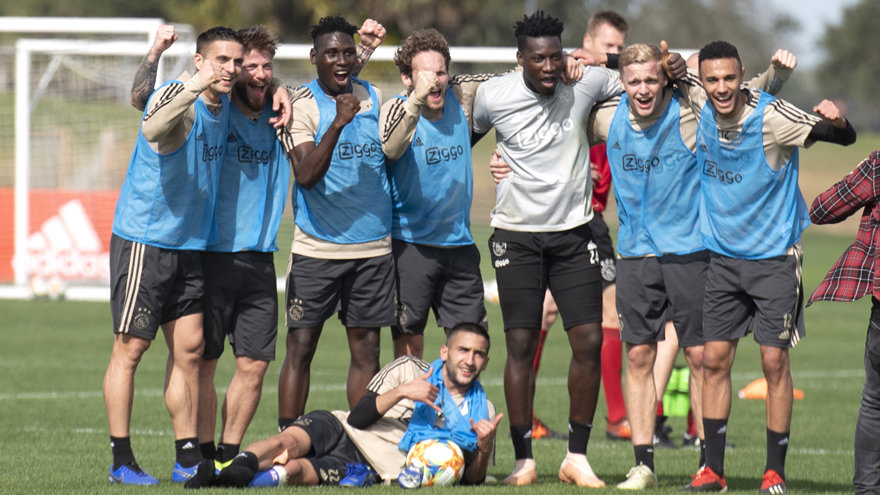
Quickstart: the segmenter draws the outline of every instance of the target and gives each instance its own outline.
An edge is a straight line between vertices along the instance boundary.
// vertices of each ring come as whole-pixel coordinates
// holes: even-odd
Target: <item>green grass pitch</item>
[[[153,488],[111,486],[106,482],[110,459],[108,432],[100,387],[111,347],[111,325],[108,305],[99,303],[0,301],[3,343],[0,358],[0,487],[3,493],[129,493],[145,490],[155,493],[179,492],[182,488],[169,482],[173,458],[173,435],[161,394],[166,352],[164,340],[158,337],[138,369],[132,426],[133,447],[141,465],[163,483]],[[863,349],[870,303],[863,301],[854,304],[820,303],[806,310],[808,337],[791,353],[795,386],[804,390],[806,399],[795,402],[792,435],[787,464],[788,485],[792,491],[815,493],[851,493],[852,439],[863,377]],[[730,490],[756,492],[764,464],[764,402],[734,399],[728,439],[736,446],[727,452],[726,473]],[[314,362],[308,409],[346,407],[344,391],[347,368],[344,331],[336,320],[327,323]],[[538,379],[536,408],[539,415],[556,430],[565,428],[568,401],[565,382],[569,350],[558,324],[550,333]],[[610,486],[622,480],[634,461],[629,443],[607,441],[604,436],[604,403],[600,400],[588,456],[595,470]],[[825,236],[814,227],[805,238],[805,288],[809,293],[849,241],[846,237]],[[688,482],[698,463],[696,449],[659,450],[655,457],[661,485],[657,493],[672,493]],[[567,447],[563,440],[535,440],[534,445],[541,485],[517,490],[543,494],[581,490],[556,482],[556,472]],[[505,409],[501,377],[505,355],[499,308],[488,306],[493,341],[490,364],[482,379],[487,391],[502,413]],[[270,367],[258,413],[246,436],[245,444],[275,432],[278,361]],[[748,338],[741,343],[733,374],[733,392],[761,375],[757,346]],[[509,471],[514,460],[504,420],[497,441],[496,465],[488,472],[501,480]],[[227,354],[222,360],[216,382],[223,392],[231,374],[232,362]],[[428,328],[427,357],[433,357],[441,344],[439,328]],[[384,328],[382,362],[390,361],[390,334]],[[685,426],[684,418],[672,418],[673,437],[678,440]],[[500,490],[504,488],[488,486],[472,488],[454,488],[457,493]],[[485,246],[489,228],[474,228],[480,247]],[[371,491],[400,490],[396,487],[373,487]],[[278,359],[283,358],[283,347],[279,344]],[[483,259],[487,277],[492,275]]]

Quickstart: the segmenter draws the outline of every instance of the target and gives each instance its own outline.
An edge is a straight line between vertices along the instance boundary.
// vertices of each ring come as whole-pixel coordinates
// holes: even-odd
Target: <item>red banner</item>
[[[30,195],[30,220],[27,243],[27,277],[36,279],[109,283],[109,243],[111,235],[114,210],[119,191],[31,190]],[[14,191],[10,188],[0,188],[0,208],[8,214],[0,215],[0,282],[10,282],[14,280],[15,249],[14,244]]]

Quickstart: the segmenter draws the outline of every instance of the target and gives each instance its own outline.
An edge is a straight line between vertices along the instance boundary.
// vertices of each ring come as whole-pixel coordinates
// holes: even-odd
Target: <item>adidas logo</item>
[[[622,149],[621,148],[618,142],[615,142],[612,147],[612,149],[618,150]]]
[[[192,441],[189,441],[180,448],[183,450],[187,450],[196,448]]]
[[[57,214],[45,220],[38,230],[30,234],[27,240],[28,264],[26,271],[31,278],[48,280],[53,278],[68,279],[85,279],[97,281],[109,281],[109,252],[103,250],[101,241],[80,199],[73,199],[59,207]]]
[[[233,132],[230,132],[227,137],[227,142],[235,142],[238,140]]]
[[[205,140],[205,136],[204,133],[201,133],[196,136],[197,141],[201,141]]]
[[[423,146],[423,144],[419,137],[417,135],[413,143],[413,146]]]

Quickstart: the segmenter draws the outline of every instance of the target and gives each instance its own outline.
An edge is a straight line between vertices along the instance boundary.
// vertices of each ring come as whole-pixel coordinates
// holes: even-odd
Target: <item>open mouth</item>
[[[646,96],[636,96],[634,100],[635,100],[636,106],[640,109],[644,110],[648,110],[652,109],[655,100],[653,95],[648,95]]]
[[[347,85],[350,75],[350,70],[338,70],[333,73],[333,76],[338,85]]]
[[[247,89],[250,99],[254,101],[262,101],[265,97],[267,89],[266,84],[248,84]]]

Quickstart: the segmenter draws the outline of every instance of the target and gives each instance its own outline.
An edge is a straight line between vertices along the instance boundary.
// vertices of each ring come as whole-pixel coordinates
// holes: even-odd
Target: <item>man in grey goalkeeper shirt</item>
[[[538,482],[530,437],[534,382],[533,362],[539,335],[544,293],[548,285],[556,299],[572,351],[569,379],[570,407],[568,452],[559,471],[559,480],[580,486],[601,487],[605,484],[593,473],[585,455],[599,390],[602,304],[602,287],[597,249],[586,223],[592,218],[589,149],[586,133],[587,120],[594,103],[614,96],[621,90],[617,73],[596,67],[586,67],[582,79],[569,87],[560,82],[565,57],[561,42],[562,22],[539,11],[516,24],[517,60],[524,69],[484,82],[477,91],[474,110],[474,134],[485,134],[494,126],[498,150],[512,169],[510,178],[497,185],[491,224],[496,229],[489,242],[497,277],[508,353],[504,373],[505,391],[516,464],[504,484],[524,485]]]

